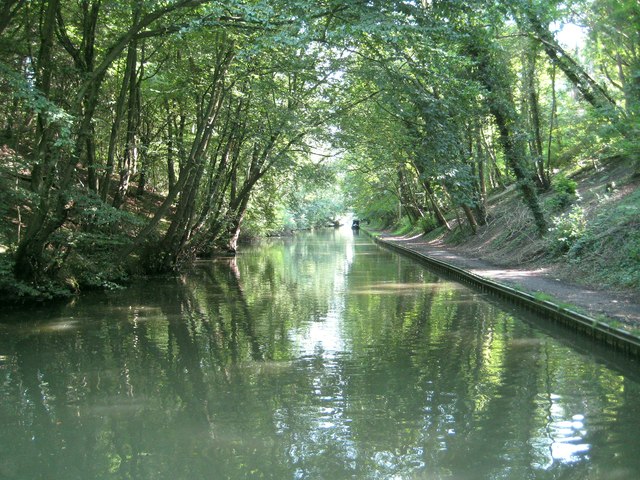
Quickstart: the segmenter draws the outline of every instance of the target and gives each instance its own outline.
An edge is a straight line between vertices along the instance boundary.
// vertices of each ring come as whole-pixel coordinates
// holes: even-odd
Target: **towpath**
[[[533,269],[499,266],[483,260],[462,255],[454,250],[436,242],[428,242],[421,236],[395,236],[383,233],[377,233],[378,238],[386,242],[398,244],[406,248],[463,269],[480,276],[531,294],[541,293],[551,296],[554,303],[574,305],[590,316],[596,318],[603,315],[620,323],[619,327],[633,330],[640,328],[640,292],[636,294],[622,295],[603,290],[592,289],[570,283],[565,279],[556,278],[548,269],[542,268]]]

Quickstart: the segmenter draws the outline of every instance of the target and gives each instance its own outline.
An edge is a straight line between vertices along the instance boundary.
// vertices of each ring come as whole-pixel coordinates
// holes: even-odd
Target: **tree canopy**
[[[0,8],[1,230],[1,288],[16,295],[47,294],[88,286],[111,286],[135,272],[177,271],[197,257],[217,251],[235,251],[241,232],[267,233],[332,223],[347,210],[386,226],[404,220],[424,229],[451,228],[451,215],[462,216],[473,231],[486,222],[486,193],[515,183],[539,234],[547,232],[551,222],[538,195],[551,187],[555,169],[574,161],[575,155],[639,158],[640,70],[640,7],[635,0],[507,0],[336,1],[232,0],[112,1],[102,0],[5,0]],[[582,30],[585,43],[579,48],[562,44],[558,34],[567,24]]]

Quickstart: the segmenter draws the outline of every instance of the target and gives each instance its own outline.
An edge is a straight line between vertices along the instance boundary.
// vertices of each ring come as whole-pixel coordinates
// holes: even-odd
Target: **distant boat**
[[[353,229],[351,230],[359,230],[360,226],[360,221],[358,220],[353,220],[351,228]]]

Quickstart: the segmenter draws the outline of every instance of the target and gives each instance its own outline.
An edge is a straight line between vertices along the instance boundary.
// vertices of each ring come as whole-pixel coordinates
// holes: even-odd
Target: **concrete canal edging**
[[[599,342],[636,358],[640,358],[640,339],[626,331],[606,324],[590,316],[580,313],[547,300],[541,300],[530,294],[468,271],[446,262],[383,239],[374,234],[365,231],[377,244],[400,253],[417,260],[436,271],[447,274],[461,282],[491,293],[515,303],[546,318],[550,319]]]

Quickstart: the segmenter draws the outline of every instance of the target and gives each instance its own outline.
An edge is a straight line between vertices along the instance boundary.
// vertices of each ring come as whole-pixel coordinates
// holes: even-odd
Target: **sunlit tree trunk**
[[[423,179],[421,182],[425,190],[426,195],[431,205],[437,221],[440,226],[444,226],[448,231],[451,231],[451,228],[438,201],[430,181],[427,179]]]
[[[136,196],[143,195],[147,188],[148,178],[148,174],[150,170],[151,157],[149,153],[149,147],[154,139],[151,130],[151,125],[148,118],[141,124],[140,131],[141,148],[139,152],[139,158],[138,179],[136,191]]]
[[[489,177],[493,188],[499,188],[503,190],[506,188],[505,185],[502,172],[500,170],[493,145],[490,145],[485,135],[484,129],[480,129],[480,136],[482,144],[483,149],[486,153],[489,159]]]
[[[400,191],[400,198],[403,210],[408,217],[412,224],[415,224],[418,220],[424,216],[424,215],[419,206],[410,184],[411,180],[407,178],[407,175],[402,166],[400,166],[397,171],[398,179],[398,183]]]

